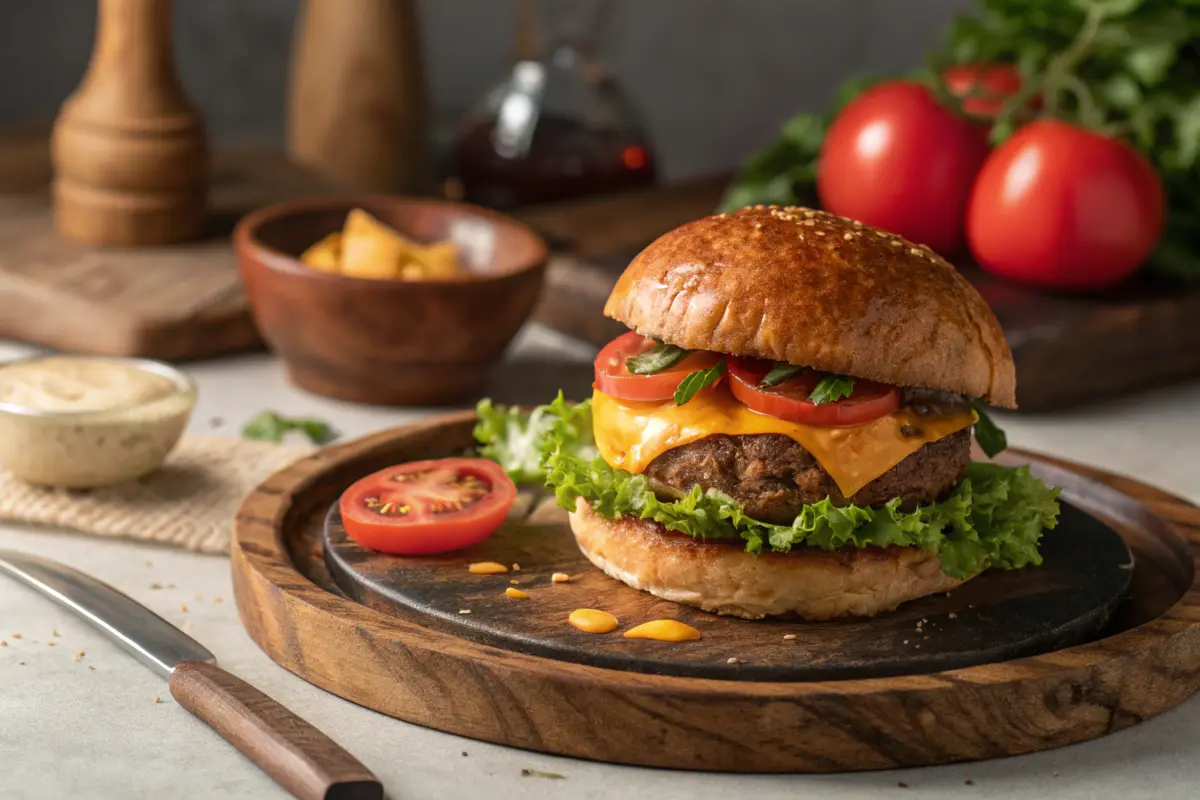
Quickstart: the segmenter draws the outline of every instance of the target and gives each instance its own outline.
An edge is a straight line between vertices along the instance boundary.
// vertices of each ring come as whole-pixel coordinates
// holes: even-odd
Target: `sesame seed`
[[[56,629],[52,629],[52,636],[57,637],[61,637],[61,635]]]
[[[815,222],[811,219],[809,219],[803,223],[807,226],[811,226],[809,227],[815,226]]]
[[[947,615],[949,619],[957,619],[957,615],[958,616],[956,612],[951,612]]]
[[[552,574],[551,579],[552,583],[561,583],[569,581],[570,577],[569,574],[558,572]]]
[[[890,235],[885,231],[877,229],[873,232],[878,236],[882,238],[886,238]]]
[[[906,645],[909,644],[909,640],[903,640],[902,644]]]
[[[79,656],[74,656],[73,658],[73,662],[78,664],[81,660]]]
[[[48,647],[52,647],[56,646],[56,643],[52,642],[48,642],[46,643]]]
[[[149,590],[161,590],[163,587],[161,583],[157,582],[152,582],[149,586]]]
[[[805,217],[811,219],[815,216],[815,212],[811,210],[806,210],[804,213]]]
[[[853,240],[854,237],[852,233],[848,232],[844,234],[843,238],[846,240]]]
[[[852,222],[854,229],[858,229],[860,230],[864,227],[862,222],[857,220],[856,220]]]
[[[223,599],[220,597],[215,597],[212,601],[213,605],[218,605],[222,603]]]
[[[728,664],[735,665],[743,663],[741,660],[735,657],[731,657],[725,662]]]
[[[817,230],[816,232],[818,236],[823,236],[825,235],[825,231],[823,230]]]
[[[461,609],[457,612],[461,615],[464,615],[472,613],[470,609]]]
[[[18,633],[11,633],[11,638],[15,639],[19,639],[18,640],[22,638],[22,634]]]
[[[514,562],[512,566],[513,571],[520,571],[521,568],[519,564]]]
[[[898,239],[891,239],[890,241],[890,245],[898,247],[903,245],[903,243]]]
[[[794,640],[797,638],[796,634],[787,634],[783,636],[783,639],[787,641]]]
[[[910,248],[910,253],[913,255],[922,256],[924,255],[923,251],[918,248]]]

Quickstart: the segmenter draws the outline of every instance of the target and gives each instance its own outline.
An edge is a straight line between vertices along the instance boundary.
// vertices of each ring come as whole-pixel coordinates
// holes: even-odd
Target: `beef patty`
[[[844,497],[831,477],[799,443],[780,434],[714,435],[665,452],[650,462],[645,473],[656,493],[665,499],[691,490],[694,485],[717,489],[735,498],[750,517],[778,524],[790,524],[805,505],[829,498],[834,505],[880,506],[899,496],[906,507],[942,498],[962,479],[970,459],[970,428],[927,444],[849,498]]]

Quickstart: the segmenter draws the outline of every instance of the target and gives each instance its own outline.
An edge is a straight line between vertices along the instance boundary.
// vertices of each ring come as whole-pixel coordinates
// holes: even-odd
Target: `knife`
[[[320,731],[244,681],[217,667],[214,655],[178,628],[112,587],[63,564],[42,557],[0,549],[0,572],[6,572],[61,604],[106,633],[167,681],[172,695],[185,708],[216,731],[296,797],[306,800],[382,800],[382,784],[366,767]]]

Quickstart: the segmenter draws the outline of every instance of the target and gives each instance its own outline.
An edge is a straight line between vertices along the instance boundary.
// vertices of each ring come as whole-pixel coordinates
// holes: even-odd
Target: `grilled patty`
[[[900,496],[905,507],[942,498],[962,479],[970,459],[970,432],[968,428],[924,446],[849,498],[843,496],[831,477],[801,445],[782,434],[714,435],[668,451],[655,458],[644,471],[655,491],[662,499],[679,496],[698,484],[704,489],[715,488],[736,499],[750,517],[769,522],[788,525],[800,513],[802,506],[828,498],[836,505],[880,506]]]

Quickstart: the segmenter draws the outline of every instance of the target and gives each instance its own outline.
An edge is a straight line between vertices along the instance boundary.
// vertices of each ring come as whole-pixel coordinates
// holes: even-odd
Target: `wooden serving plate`
[[[619,669],[518,650],[509,643],[489,643],[417,608],[369,607],[343,594],[327,569],[322,538],[329,509],[343,489],[362,475],[397,462],[457,452],[470,445],[474,414],[464,412],[325,449],[272,476],[244,501],[235,521],[232,555],[236,600],[247,631],[274,660],[317,686],[392,716],[465,736],[535,750],[618,763],[739,772],[828,772],[924,765],[1016,755],[1099,737],[1170,709],[1200,688],[1200,596],[1195,569],[1200,547],[1200,508],[1150,486],[1095,469],[1026,453],[1011,453],[1008,460],[1029,462],[1039,477],[1063,488],[1064,501],[1119,533],[1136,558],[1128,597],[1092,642],[1005,661],[942,671],[936,664],[910,665],[910,674],[835,680],[776,680],[751,668],[698,677]],[[586,570],[568,584],[539,583],[527,601],[509,601],[501,594],[509,579],[523,580],[522,571],[489,578],[497,603],[535,603],[540,592],[585,590],[578,605],[604,608],[610,592],[628,588]],[[742,644],[757,635],[783,643],[774,625],[802,631],[816,626],[710,619],[700,644],[727,647],[716,631],[743,630]],[[705,617],[671,603],[649,600],[660,616]],[[960,589],[961,601],[988,583],[986,576]],[[925,624],[931,643],[951,627]],[[892,625],[895,614],[862,625]],[[911,659],[914,651],[901,647],[895,660]]]

